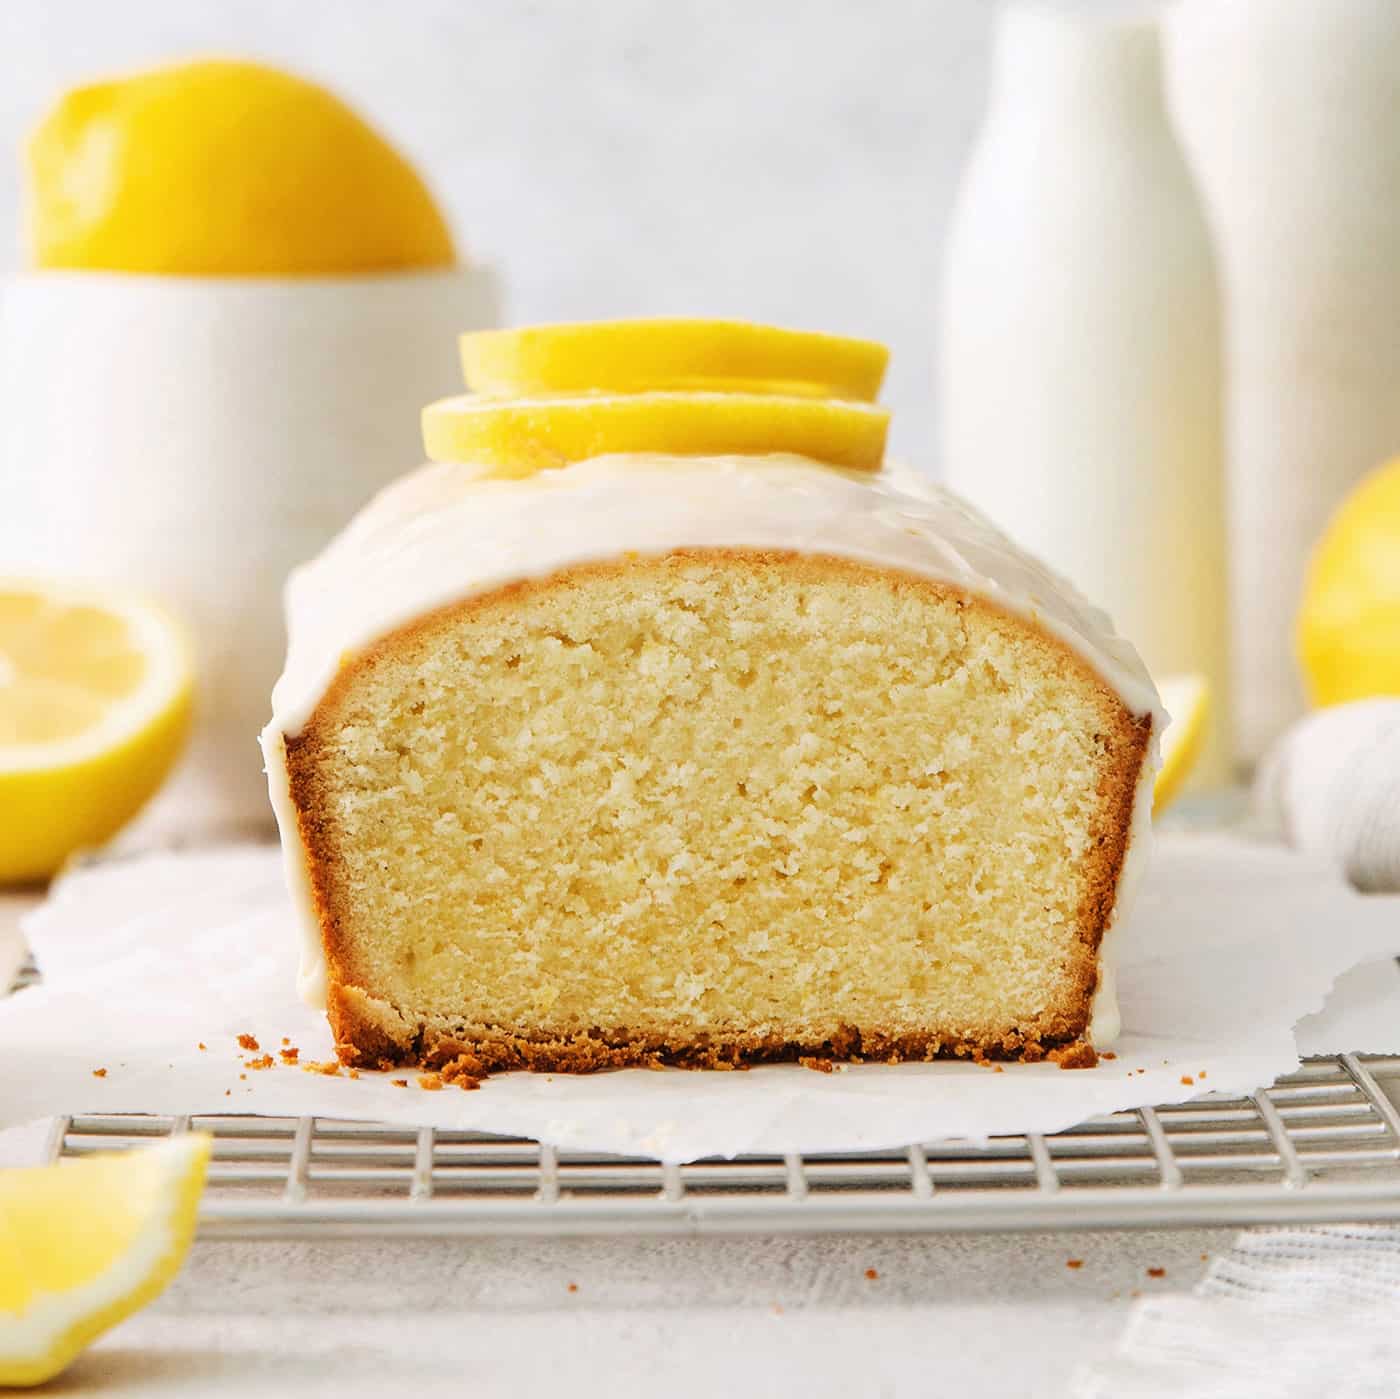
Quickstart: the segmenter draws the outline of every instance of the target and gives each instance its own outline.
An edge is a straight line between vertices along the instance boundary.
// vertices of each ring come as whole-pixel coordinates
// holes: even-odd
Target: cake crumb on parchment
[[[1084,1260],[1081,1258],[1070,1258],[1066,1260],[1066,1268],[1073,1270],[1080,1270],[1084,1265]]]
[[[1182,1075],[1180,1079],[1181,1084],[1185,1086],[1194,1086],[1195,1079],[1189,1075]]]
[[[438,1072],[444,1084],[453,1084],[465,1091],[472,1091],[480,1088],[482,1080],[487,1075],[487,1070],[480,1058],[469,1052],[462,1052],[453,1059],[441,1065]]]
[[[202,1041],[197,1043],[197,1049],[203,1052],[207,1052],[207,1045]]]
[[[569,1282],[567,1285],[567,1291],[572,1294],[576,1294],[579,1289],[577,1282]]]
[[[392,1086],[403,1088],[408,1088],[408,1083],[407,1079],[401,1078],[395,1078],[390,1081]]]
[[[271,1054],[264,1054],[259,1057],[250,1059],[245,1062],[247,1068],[255,1070],[265,1070],[273,1067],[275,1062]]]
[[[341,1065],[338,1060],[320,1061],[312,1060],[299,1065],[305,1071],[327,1076],[338,1076],[341,1071]]]
[[[1161,1267],[1149,1267],[1146,1271],[1148,1276],[1154,1279],[1160,1279],[1165,1278],[1166,1272],[1165,1268]]]
[[[416,1080],[419,1087],[425,1091],[439,1091],[445,1086],[441,1074],[434,1072],[419,1075]]]
[[[298,1061],[299,1055],[299,1048],[294,1047],[279,1049],[279,1055],[282,1060],[289,1064],[294,1064]]]
[[[100,1067],[92,1070],[92,1076],[99,1078],[106,1078],[108,1070],[104,1067]]]
[[[813,1071],[830,1075],[833,1071],[833,1064],[831,1060],[814,1056],[802,1056],[797,1060],[801,1067]]]
[[[1046,1057],[1064,1070],[1085,1069],[1096,1067],[1099,1057],[1091,1044],[1080,1041],[1049,1051]]]
[[[867,1267],[864,1272],[865,1279],[869,1281],[874,1281],[879,1279],[879,1271],[873,1267]]]
[[[258,1041],[251,1033],[239,1033],[237,1036],[237,1043],[241,1049],[251,1052],[256,1052],[260,1050],[260,1046]]]

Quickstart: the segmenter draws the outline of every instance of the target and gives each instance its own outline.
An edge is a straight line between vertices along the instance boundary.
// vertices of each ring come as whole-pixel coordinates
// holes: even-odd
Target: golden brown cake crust
[[[383,1069],[414,1063],[435,1069],[458,1065],[475,1077],[507,1071],[586,1073],[634,1067],[733,1070],[759,1064],[802,1061],[899,1063],[958,1058],[982,1063],[996,1061],[1040,1062],[1048,1059],[1066,1068],[1094,1067],[1097,1052],[1067,1021],[1036,1035],[1017,1034],[990,1041],[952,1040],[929,1033],[898,1033],[844,1026],[829,1039],[818,1042],[746,1035],[697,1037],[693,1039],[646,1037],[621,1029],[554,1038],[536,1038],[493,1027],[438,1028],[410,1022],[385,1002],[367,996],[356,987],[332,987],[328,1009],[338,1054],[344,1064]]]
[[[329,1019],[341,1061],[363,1067],[469,1064],[472,1075],[511,1070],[579,1073],[626,1067],[732,1068],[802,1059],[892,1062],[958,1058],[1038,1062],[1048,1058],[1066,1067],[1090,1067],[1097,1059],[1087,1037],[1097,978],[1097,951],[1113,910],[1130,835],[1137,781],[1151,738],[1152,716],[1134,717],[1087,662],[1057,637],[975,595],[926,577],[837,557],[771,550],[695,549],[570,567],[543,578],[515,582],[426,614],[391,633],[342,666],[301,733],[284,739],[289,781],[327,963]],[[920,592],[932,599],[1007,620],[1100,692],[1116,729],[1108,746],[1115,759],[1101,779],[1099,816],[1085,870],[1085,890],[1078,921],[1080,950],[1068,1006],[995,1039],[973,1040],[869,1026],[844,1026],[821,1042],[791,1041],[748,1035],[655,1038],[618,1026],[560,1038],[533,1037],[508,1027],[430,1022],[355,985],[333,892],[334,854],[321,811],[317,758],[338,721],[340,702],[360,668],[410,637],[527,595],[574,587],[592,578],[674,568],[693,561],[721,561],[738,568],[776,565],[816,581],[842,576]]]

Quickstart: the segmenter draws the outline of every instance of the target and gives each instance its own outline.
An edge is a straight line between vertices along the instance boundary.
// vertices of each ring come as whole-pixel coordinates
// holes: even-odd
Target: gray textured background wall
[[[938,255],[958,176],[983,108],[993,0],[300,0],[3,0],[0,12],[0,269],[19,264],[17,150],[23,134],[58,90],[85,77],[192,54],[249,54],[297,68],[349,96],[418,161],[448,207],[467,250],[506,269],[513,320],[674,312],[736,315],[875,336],[895,349],[886,398],[897,408],[895,448],[933,467],[932,329]]]

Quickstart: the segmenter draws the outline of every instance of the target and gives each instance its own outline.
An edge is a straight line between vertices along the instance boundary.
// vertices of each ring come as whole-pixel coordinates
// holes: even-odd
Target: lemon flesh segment
[[[1161,767],[1155,777],[1153,814],[1159,814],[1166,809],[1179,793],[1199,757],[1205,739],[1210,703],[1208,681],[1201,675],[1170,676],[1159,682],[1159,694],[1171,720],[1161,739]]]
[[[618,392],[711,390],[872,401],[877,397],[888,361],[888,349],[875,342],[743,322],[687,319],[653,319],[534,326],[511,330],[472,332],[460,337],[461,358],[467,387],[478,394],[504,397],[575,393],[592,390]]]
[[[0,1386],[36,1385],[58,1374],[95,1338],[157,1296],[178,1271],[193,1237],[212,1139],[205,1133],[178,1136],[148,1148],[41,1167],[0,1171]]]
[[[456,259],[451,233],[431,194],[412,166],[352,109],[324,88],[283,71],[250,62],[207,60],[185,63],[70,90],[48,112],[27,143],[27,236],[33,266],[188,276],[325,276],[451,265]]]
[[[652,392],[620,395],[585,395],[503,400],[472,396],[443,399],[424,409],[423,429],[426,452],[433,461],[483,464],[493,476],[520,477],[613,453],[657,453],[681,455],[753,455],[791,453],[850,470],[877,471],[881,465],[890,414],[876,406],[819,399],[751,394]]]
[[[1400,459],[1395,459],[1364,478],[1335,512],[1315,549],[1308,568],[1297,625],[1297,647],[1311,702],[1321,707],[1377,696],[1400,695]]]
[[[189,651],[180,628],[160,610],[144,602],[34,581],[0,579],[0,884],[40,879],[53,873],[74,850],[106,841],[154,794],[177,757],[189,730],[193,682]]]

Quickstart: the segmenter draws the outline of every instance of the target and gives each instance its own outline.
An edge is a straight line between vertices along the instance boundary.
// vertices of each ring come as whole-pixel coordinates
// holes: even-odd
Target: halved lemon
[[[177,1273],[192,1240],[212,1140],[205,1134],[185,1134],[143,1149],[39,1167],[0,1171],[0,1386],[36,1385],[58,1374],[96,1337],[154,1298]]]
[[[193,673],[187,645],[178,625],[159,609],[143,601],[60,584],[0,579],[0,884],[42,878],[54,872],[74,849],[104,842],[129,820],[157,789],[177,757],[189,728]]]
[[[1191,674],[1167,677],[1158,683],[1159,694],[1171,720],[1161,739],[1161,767],[1154,781],[1154,814],[1160,814],[1175,799],[1195,764],[1204,744],[1210,705],[1209,687],[1204,675]]]
[[[463,396],[441,400],[423,410],[423,433],[427,454],[433,461],[475,463],[491,467],[495,476],[518,477],[607,454],[649,452],[685,455],[794,453],[846,469],[876,471],[881,466],[890,413],[873,405],[812,398],[739,393],[647,392],[631,394],[592,394],[514,399]]]
[[[875,342],[743,322],[697,319],[645,319],[571,324],[540,325],[508,330],[475,332],[460,337],[461,358],[468,389],[487,396],[523,396],[600,391],[623,392],[708,390],[873,401],[879,391],[888,359],[888,348]]]

